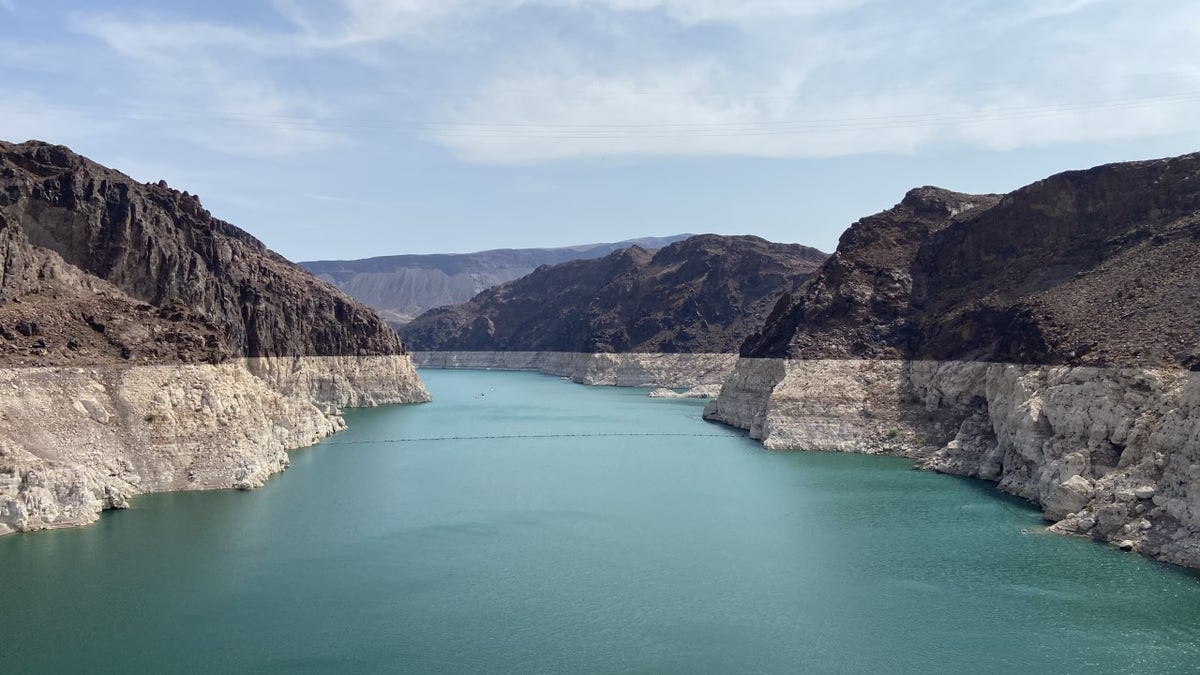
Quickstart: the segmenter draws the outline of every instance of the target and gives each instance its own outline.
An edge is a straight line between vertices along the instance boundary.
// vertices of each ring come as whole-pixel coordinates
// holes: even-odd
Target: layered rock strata
[[[433,368],[531,371],[568,378],[581,384],[639,387],[664,387],[687,388],[721,383],[731,373],[738,359],[737,354],[685,354],[534,352],[412,352],[413,359],[419,368]]]
[[[1108,368],[943,361],[742,359],[716,399],[707,405],[704,417],[746,429],[767,448],[891,454],[913,458],[924,468],[997,482],[999,488],[1039,505],[1055,531],[1088,536],[1179,564],[1200,567],[1200,424],[1200,373],[1162,368]]]
[[[171,490],[256,487],[289,464],[286,450],[309,445],[343,427],[341,418],[303,397],[286,395],[253,374],[240,362],[213,365],[174,365],[20,368],[0,369],[0,476],[0,533],[80,525],[94,521],[103,508],[125,508],[128,498],[141,493]]]
[[[648,396],[652,398],[681,399],[710,399],[715,398],[720,394],[721,384],[705,384],[688,388],[681,392],[671,388],[658,388],[650,392]]]

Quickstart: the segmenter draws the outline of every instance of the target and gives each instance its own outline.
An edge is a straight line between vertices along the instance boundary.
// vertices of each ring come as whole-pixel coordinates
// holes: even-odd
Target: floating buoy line
[[[629,432],[569,433],[479,435],[428,437],[407,437],[383,439],[363,439],[326,441],[323,445],[349,445],[387,443],[435,442],[446,441],[530,439],[575,438],[608,437],[676,437],[699,438],[705,437],[720,438],[736,437],[738,434],[724,433],[663,433],[647,432],[643,433]]]

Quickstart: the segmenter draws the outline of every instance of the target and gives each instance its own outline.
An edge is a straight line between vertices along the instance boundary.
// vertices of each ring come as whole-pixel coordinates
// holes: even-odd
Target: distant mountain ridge
[[[688,233],[662,237],[646,237],[622,241],[551,248],[499,249],[460,254],[416,254],[385,256],[346,261],[334,260],[300,262],[301,266],[358,300],[374,308],[393,326],[402,326],[430,308],[466,302],[482,291],[529,274],[542,265],[555,265],[570,261],[601,258],[615,251],[633,246],[649,249],[658,249],[692,236]]]
[[[577,260],[540,268],[525,277],[482,292],[468,303],[431,310],[402,328],[400,333],[415,351],[532,351],[602,353],[730,353],[763,322],[782,294],[798,292],[811,273],[819,268],[828,255],[810,247],[769,242],[754,236],[707,235],[696,235],[653,252],[634,245],[595,260]]]

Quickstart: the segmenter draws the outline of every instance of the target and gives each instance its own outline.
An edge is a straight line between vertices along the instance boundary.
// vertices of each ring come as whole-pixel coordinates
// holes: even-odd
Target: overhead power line
[[[1120,111],[1161,106],[1188,106],[1200,103],[1200,91],[1157,96],[937,111],[918,113],[775,120],[715,122],[574,123],[521,121],[507,122],[431,122],[412,119],[356,118],[265,113],[205,111],[155,108],[0,103],[0,111],[42,114],[50,113],[103,117],[136,121],[197,122],[304,132],[365,132],[428,135],[444,138],[551,139],[693,138],[779,136],[850,132],[960,125]]]
[[[643,432],[582,432],[578,433],[507,434],[483,435],[458,435],[431,437],[406,437],[371,439],[339,440],[325,441],[322,445],[359,445],[456,441],[486,440],[535,439],[587,438],[638,437],[715,438],[736,438],[738,433],[697,433]]]

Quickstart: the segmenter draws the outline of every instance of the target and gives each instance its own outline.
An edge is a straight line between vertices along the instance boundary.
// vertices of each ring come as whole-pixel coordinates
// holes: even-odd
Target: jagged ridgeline
[[[912,190],[896,208],[860,220],[843,233],[837,250],[802,294],[781,304],[763,328],[743,343],[742,354],[755,357],[826,358],[891,358],[1105,366],[1151,366],[1200,368],[1200,169],[1200,153],[1168,159],[1116,164],[1059,174],[1004,195],[966,195],[930,187]]]
[[[463,303],[488,288],[523,277],[543,265],[553,265],[575,260],[600,258],[616,250],[636,245],[648,249],[657,249],[694,235],[682,234],[663,237],[646,237],[618,242],[551,248],[516,249],[499,249],[460,254],[416,254],[385,256],[356,260],[339,260],[300,262],[301,266],[374,309],[393,326],[399,328],[429,309]]]
[[[220,362],[232,357],[386,355],[403,353],[398,336],[372,311],[274,253],[245,231],[211,216],[196,196],[158,184],[141,183],[58,146],[37,142],[15,144],[0,142],[0,290],[4,295],[2,355],[7,359],[21,358],[26,365],[102,361],[163,362]]]
[[[443,351],[515,351],[607,353],[651,352],[660,353],[733,353],[744,338],[760,326],[782,293],[796,292],[827,255],[810,247],[769,242],[754,236],[698,235],[651,252],[636,245],[594,260],[582,260],[541,267],[521,279],[487,290],[464,304],[430,310],[400,330],[414,350]]]

